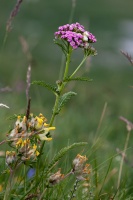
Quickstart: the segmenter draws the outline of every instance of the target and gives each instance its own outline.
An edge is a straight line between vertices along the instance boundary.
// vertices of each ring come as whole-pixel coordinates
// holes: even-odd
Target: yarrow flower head
[[[85,49],[87,49],[90,45],[90,43],[95,43],[97,41],[94,35],[88,31],[85,30],[84,26],[83,26],[77,22],[72,24],[67,24],[59,27],[57,32],[55,32],[55,39],[60,39],[68,42],[72,48],[73,49],[77,49],[79,47]]]

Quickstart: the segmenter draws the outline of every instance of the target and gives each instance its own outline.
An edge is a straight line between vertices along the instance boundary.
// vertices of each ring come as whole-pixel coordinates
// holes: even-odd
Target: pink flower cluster
[[[62,39],[66,41],[70,44],[73,49],[77,49],[78,47],[87,49],[89,47],[89,43],[93,43],[97,41],[94,35],[91,33],[85,30],[84,26],[83,26],[77,22],[78,23],[68,24],[64,25],[59,27],[57,32],[55,32],[55,39],[59,39],[58,38]]]

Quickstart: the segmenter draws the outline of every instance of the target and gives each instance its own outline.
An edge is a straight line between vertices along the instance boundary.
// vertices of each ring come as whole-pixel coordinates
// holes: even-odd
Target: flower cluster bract
[[[97,41],[94,35],[88,31],[85,30],[84,26],[83,26],[77,22],[72,24],[67,24],[59,27],[57,32],[55,32],[55,39],[58,39],[59,38],[66,41],[70,44],[73,49],[77,49],[78,47],[86,49],[89,47],[89,43],[95,43]]]

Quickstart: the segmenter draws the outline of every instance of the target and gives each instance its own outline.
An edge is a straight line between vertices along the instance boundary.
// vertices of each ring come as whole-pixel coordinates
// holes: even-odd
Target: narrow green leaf
[[[46,83],[43,81],[33,81],[32,84],[38,85],[48,89],[49,90],[55,93],[57,93],[57,88],[54,86],[50,84]]]
[[[68,92],[62,95],[60,98],[58,106],[57,113],[61,112],[60,111],[66,104],[71,98],[73,96],[77,95],[77,93],[71,91],[69,92]]]
[[[111,157],[108,168],[107,167],[107,171],[103,180],[103,181],[100,191],[99,190],[98,198],[100,198],[101,193],[104,186],[105,182],[110,170],[113,158]]]

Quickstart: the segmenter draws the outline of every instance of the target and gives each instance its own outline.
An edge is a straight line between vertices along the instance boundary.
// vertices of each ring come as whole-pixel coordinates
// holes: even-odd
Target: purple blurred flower
[[[85,49],[89,47],[89,43],[95,43],[97,41],[94,35],[88,31],[85,30],[84,26],[83,26],[77,22],[72,24],[67,24],[59,27],[57,32],[55,32],[55,39],[61,39],[67,41],[73,49],[77,49],[79,47]]]

